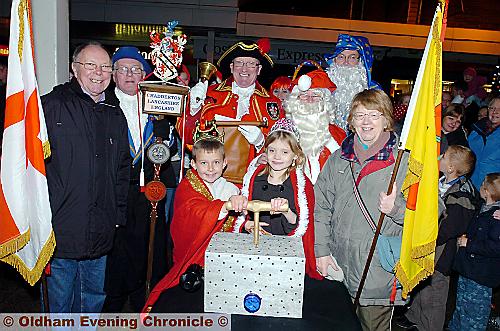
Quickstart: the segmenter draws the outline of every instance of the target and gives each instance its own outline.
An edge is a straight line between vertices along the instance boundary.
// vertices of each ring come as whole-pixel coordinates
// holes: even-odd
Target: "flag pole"
[[[385,217],[385,213],[381,212],[379,218],[374,236],[371,245],[367,260],[363,271],[359,286],[355,296],[354,305],[354,309],[358,306],[361,295],[365,282],[370,265],[373,258],[374,253],[379,235],[380,235],[382,225]],[[396,179],[397,174],[401,161],[403,155],[406,150],[400,149],[398,153],[394,168],[391,177],[387,191],[387,195],[390,195],[392,192],[393,185]]]
[[[50,311],[49,305],[48,288],[47,281],[45,272],[43,272],[41,277],[42,285],[43,302],[44,306],[44,313],[48,314]]]

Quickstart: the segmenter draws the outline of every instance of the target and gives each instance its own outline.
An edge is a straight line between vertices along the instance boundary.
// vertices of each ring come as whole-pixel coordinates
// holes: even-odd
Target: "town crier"
[[[217,121],[219,127],[224,129],[224,148],[228,166],[222,176],[233,183],[241,184],[248,165],[258,153],[263,146],[265,137],[275,121],[284,116],[280,101],[257,82],[257,77],[262,73],[270,71],[274,63],[267,53],[270,47],[268,39],[262,39],[257,42],[249,41],[240,41],[229,48],[220,58],[217,63],[219,69],[227,78],[219,84],[208,86],[208,82],[200,82],[191,89],[190,96],[190,108],[188,118],[185,123],[185,137],[190,137],[197,121]],[[229,126],[220,123],[228,121],[234,122]],[[183,130],[180,124],[179,129]]]
[[[323,69],[317,69],[301,76],[299,79],[293,82],[294,86],[290,95],[284,102],[284,107],[286,116],[295,122],[300,134],[301,139],[300,144],[306,156],[306,161],[304,165],[304,171],[313,184],[315,183],[320,171],[328,158],[333,152],[339,148],[346,135],[344,130],[329,120],[334,117],[330,116],[333,111],[332,93],[336,88]]]

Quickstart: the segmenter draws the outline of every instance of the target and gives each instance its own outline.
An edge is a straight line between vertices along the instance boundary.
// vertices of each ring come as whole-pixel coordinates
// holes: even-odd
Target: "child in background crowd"
[[[484,118],[488,117],[488,107],[486,106],[482,107],[481,107],[478,112],[478,117],[477,119],[478,121]]]
[[[439,219],[439,227],[436,245],[435,266],[435,273],[423,282],[420,288],[414,296],[411,306],[406,314],[407,319],[416,325],[419,330],[443,330],[449,286],[451,269],[455,255],[457,239],[466,231],[469,223],[473,218],[480,204],[479,194],[466,175],[470,173],[474,167],[475,159],[473,152],[469,149],[460,145],[454,145],[449,147],[440,161],[439,170],[445,175],[439,179],[439,190],[440,204],[444,204],[445,208]]]
[[[482,106],[482,99],[486,98],[487,94],[483,87],[487,82],[487,77],[479,76],[474,68],[469,67],[464,70],[463,75],[464,80],[467,84],[467,88],[464,93],[464,96],[466,100],[466,106],[475,101],[478,106]]]
[[[257,158],[250,164],[243,182],[242,194],[250,200],[271,201],[272,210],[270,213],[260,212],[260,229],[262,233],[277,235],[284,235],[302,238],[306,259],[306,272],[310,277],[318,279],[322,278],[316,270],[314,251],[314,223],[313,219],[314,203],[314,192],[312,184],[304,174],[301,167],[305,160],[305,156],[299,144],[299,132],[291,119],[280,119],[272,127],[264,145],[264,150],[267,157],[267,164],[258,164]],[[255,231],[253,220],[249,216],[240,216],[235,225],[236,232],[245,230],[250,233]],[[289,208],[288,212],[279,212],[280,207],[288,202]]]
[[[454,145],[460,145],[468,147],[468,145],[466,133],[462,125],[465,119],[465,109],[463,105],[459,104],[450,104],[447,108],[443,110],[442,117],[442,132],[446,137],[447,142],[449,146]]]
[[[500,208],[500,173],[492,173],[487,175],[480,189],[481,196],[485,201],[480,210],[471,223],[466,233],[457,240],[459,249],[455,260],[454,267],[459,273],[456,308],[449,326],[449,330],[485,330],[490,312],[491,306],[492,289],[500,285],[500,221],[493,216]]]

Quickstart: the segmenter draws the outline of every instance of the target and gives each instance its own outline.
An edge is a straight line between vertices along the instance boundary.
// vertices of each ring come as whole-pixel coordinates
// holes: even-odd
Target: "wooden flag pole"
[[[385,215],[385,214],[381,212],[379,218],[374,236],[371,245],[368,257],[366,262],[357,292],[355,297],[354,304],[355,309],[359,304],[359,302],[364,285],[367,275],[374,253],[379,235],[380,235],[381,229]],[[392,192],[392,188],[395,181],[402,157],[404,150],[399,150],[398,154],[394,168],[387,191],[387,195],[390,195]]]
[[[44,313],[46,314],[50,313],[49,302],[48,292],[48,288],[46,276],[45,271],[43,271],[41,276],[42,286],[43,301],[44,307]]]

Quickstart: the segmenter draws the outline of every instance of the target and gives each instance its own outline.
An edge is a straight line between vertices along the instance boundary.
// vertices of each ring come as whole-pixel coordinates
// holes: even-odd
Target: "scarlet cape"
[[[232,227],[233,216],[229,216],[222,220],[218,220],[219,214],[224,203],[224,201],[214,199],[206,185],[194,169],[190,169],[182,180],[177,188],[174,203],[174,213],[171,225],[171,234],[174,242],[173,259],[174,264],[172,268],[168,273],[155,287],[147,300],[144,310],[147,313],[160,296],[162,292],[179,284],[179,278],[191,264],[198,264],[204,267],[204,257],[205,251],[214,233],[227,229]]]
[[[302,170],[293,169],[290,173],[290,178],[292,183],[294,194],[294,200],[297,211],[297,227],[287,235],[294,237],[301,237],[303,242],[304,252],[306,259],[306,274],[310,277],[316,279],[320,279],[324,278],[318,272],[316,266],[316,261],[314,251],[314,207],[315,203],[313,186],[309,179],[304,174]],[[242,195],[247,196],[249,200],[252,200],[252,193],[256,176],[264,170],[265,165],[257,165],[257,159],[254,159],[250,164],[246,175],[243,180]],[[241,216],[234,222],[233,232],[239,232],[243,230],[247,217]]]

